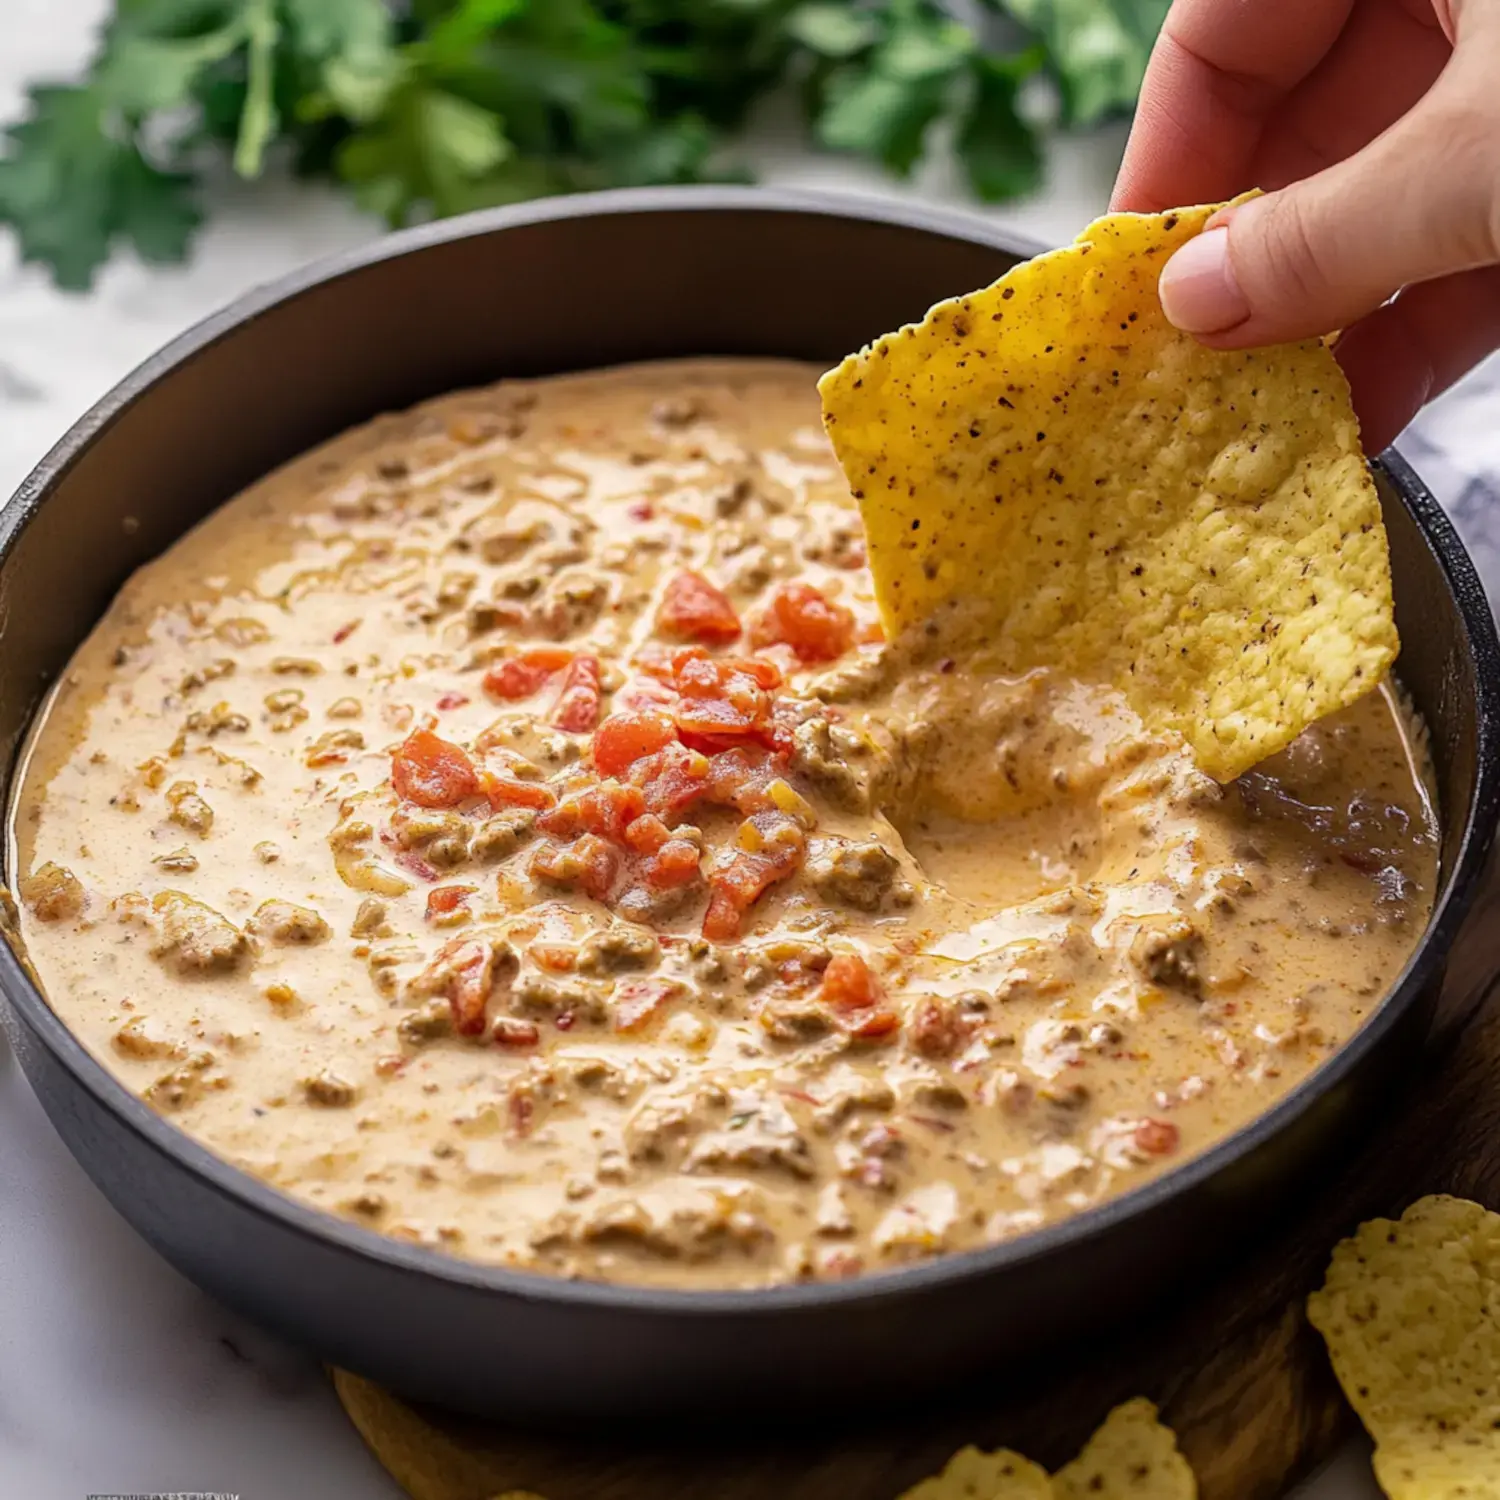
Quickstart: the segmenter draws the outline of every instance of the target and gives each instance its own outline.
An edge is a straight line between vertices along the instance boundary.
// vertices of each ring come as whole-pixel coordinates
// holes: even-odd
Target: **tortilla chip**
[[[1076,1459],[1052,1476],[1055,1500],[1196,1500],[1197,1484],[1190,1466],[1178,1450],[1174,1433],[1158,1421],[1156,1407],[1149,1401],[1139,1397],[1114,1408]]]
[[[1305,726],[1375,688],[1397,653],[1386,537],[1343,374],[1321,339],[1250,352],[1213,352],[1166,323],[1155,289],[1161,266],[1216,210],[1205,206],[1159,215],[1113,215],[1094,222],[1074,244],[1016,267],[989,288],[938,305],[922,320],[851,356],[819,382],[828,432],[863,513],[872,572],[889,636],[920,625],[953,645],[981,639],[999,671],[1050,665],[1122,686],[1150,729],[1180,732],[1204,771],[1225,782],[1290,742]]]
[[[1500,1215],[1454,1197],[1432,1196],[1414,1203],[1399,1221],[1371,1220],[1334,1249],[1324,1286],[1308,1299],[1308,1318],[1324,1337],[1340,1385],[1376,1444],[1374,1467],[1379,1484],[1393,1500],[1500,1500]]]
[[[971,1446],[956,1453],[940,1474],[925,1480],[902,1494],[898,1500],[1052,1500],[1053,1488],[1045,1470],[1020,1455],[1007,1450],[985,1453]]]

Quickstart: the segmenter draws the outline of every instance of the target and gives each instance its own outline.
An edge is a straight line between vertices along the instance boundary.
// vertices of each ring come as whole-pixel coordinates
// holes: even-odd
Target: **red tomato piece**
[[[1138,1124],[1134,1133],[1135,1143],[1140,1150],[1150,1155],[1165,1155],[1175,1151],[1179,1143],[1180,1135],[1178,1127],[1172,1122],[1148,1118]]]
[[[577,949],[563,944],[533,943],[529,950],[530,955],[539,966],[551,972],[570,972],[576,967]]]
[[[480,789],[494,808],[517,807],[546,811],[556,806],[557,800],[555,793],[545,785],[483,772],[480,776]]]
[[[676,731],[672,718],[663,713],[635,712],[612,714],[599,725],[593,740],[593,760],[596,771],[605,776],[618,776],[636,761],[660,750],[675,739]]]
[[[439,886],[430,891],[426,903],[426,919],[431,920],[446,915],[450,915],[467,904],[468,898],[476,892],[476,887],[464,885]]]
[[[752,628],[752,642],[758,646],[782,643],[790,645],[801,661],[808,662],[834,660],[850,649],[854,639],[855,620],[851,611],[831,600],[813,585],[798,582],[781,586]]]
[[[879,1041],[892,1039],[901,1027],[900,1016],[888,1009],[880,1008],[857,1012],[845,1024],[846,1034],[864,1041]]]
[[[825,968],[818,998],[836,1010],[845,1011],[864,1009],[875,1006],[882,997],[878,982],[864,959],[856,954],[838,953],[833,956]]]
[[[441,711],[449,711],[467,705],[470,700],[467,696],[456,692],[445,692],[436,701],[436,708]]]
[[[599,659],[594,655],[581,655],[574,658],[569,668],[552,715],[553,726],[569,732],[580,733],[592,731],[598,723],[602,696]]]
[[[427,808],[448,808],[454,806],[478,792],[479,780],[472,763],[464,750],[427,730],[416,730],[393,753],[392,782],[399,797]]]
[[[645,861],[642,867],[642,877],[647,887],[655,891],[677,889],[695,882],[700,878],[700,851],[696,845],[686,839],[670,839]]]
[[[689,639],[722,643],[735,639],[740,634],[741,624],[730,600],[720,589],[696,572],[684,571],[677,574],[669,581],[656,617],[657,629],[663,633]]]
[[[768,845],[761,853],[738,852],[709,876],[711,896],[703,927],[703,936],[715,940],[727,940],[738,936],[746,912],[770,886],[791,876],[801,865],[805,856],[805,842],[800,831],[787,820],[787,837],[781,843]]]
[[[714,755],[710,758],[706,794],[706,799],[717,805],[733,807],[747,815],[773,808],[765,789],[785,772],[784,758],[772,757],[764,748],[740,746]]]
[[[675,742],[654,755],[635,762],[631,770],[631,782],[641,787],[646,812],[655,815],[670,825],[703,796],[710,763],[705,756]]]
[[[614,887],[620,864],[620,854],[600,837],[584,833],[567,845],[544,844],[535,851],[530,866],[531,875],[554,884],[580,890],[595,900],[605,901]]]
[[[567,668],[572,663],[573,653],[565,649],[545,647],[527,650],[514,657],[508,657],[493,665],[483,678],[483,688],[492,695],[505,700],[515,700],[531,696],[540,690],[554,674]]]
[[[484,1031],[486,1006],[494,981],[494,951],[490,943],[462,937],[449,943],[439,951],[423,977],[432,980],[431,990],[445,995],[449,1002],[456,1031],[464,1035],[478,1035]]]
[[[508,1048],[524,1048],[537,1045],[540,1038],[539,1030],[534,1024],[512,1017],[499,1017],[495,1022],[492,1029],[492,1037],[496,1044]]]
[[[551,812],[538,819],[543,832],[568,836],[584,832],[618,843],[623,841],[626,828],[645,811],[645,797],[639,787],[610,780],[568,797]]]
[[[654,854],[671,840],[671,834],[666,824],[654,814],[646,813],[631,822],[625,830],[624,843],[637,853]]]
[[[622,982],[616,986],[611,1003],[614,1030],[619,1033],[634,1034],[645,1030],[659,1017],[679,991],[681,987],[665,981],[648,979]]]

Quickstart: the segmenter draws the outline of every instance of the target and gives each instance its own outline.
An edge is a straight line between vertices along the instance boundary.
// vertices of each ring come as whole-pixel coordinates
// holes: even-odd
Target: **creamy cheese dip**
[[[464,392],[370,424],[288,465],[221,509],[131,581],[71,664],[39,729],[12,815],[23,943],[52,1006],[110,1071],[196,1139],[293,1197],[392,1235],[476,1259],[574,1276],[699,1288],[847,1277],[1020,1234],[1144,1182],[1240,1127],[1320,1064],[1377,1006],[1423,930],[1435,887],[1435,838],[1420,756],[1390,690],[1375,692],[1226,789],[1197,773],[1181,744],[1150,737],[1114,689],[1039,673],[1011,679],[881,640],[856,509],[821,433],[813,367],[767,360],[657,364]]]

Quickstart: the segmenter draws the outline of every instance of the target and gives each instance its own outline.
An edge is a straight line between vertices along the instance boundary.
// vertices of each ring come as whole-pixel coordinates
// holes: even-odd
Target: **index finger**
[[[1151,211],[1224,199],[1254,184],[1248,180],[1256,149],[1268,119],[1292,90],[1312,72],[1338,39],[1357,0],[1304,0],[1296,6],[1278,6],[1270,17],[1263,0],[1175,0],[1147,67],[1138,109],[1111,202],[1113,210]]]

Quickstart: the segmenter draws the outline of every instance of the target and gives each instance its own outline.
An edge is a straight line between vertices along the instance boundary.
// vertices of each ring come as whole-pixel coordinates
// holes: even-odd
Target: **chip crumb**
[[[1437,1194],[1413,1203],[1399,1221],[1379,1219],[1365,1223],[1334,1249],[1323,1287],[1308,1299],[1308,1317],[1325,1340],[1339,1384],[1375,1443],[1374,1474],[1390,1500],[1500,1500],[1500,1216],[1472,1202]]]
[[[820,380],[827,430],[863,513],[877,596],[890,636],[932,625],[955,643],[980,637],[1001,670],[1053,665],[1117,683],[1152,730],[1180,733],[1205,773],[1227,782],[1378,684],[1398,652],[1386,534],[1343,373],[1322,339],[1251,351],[1213,351],[1167,324],[1156,293],[1160,266],[1217,211],[1212,204],[1163,215],[1112,215],[1096,221],[1071,245],[1016,267],[991,287],[934,307],[925,317],[852,356]]]

